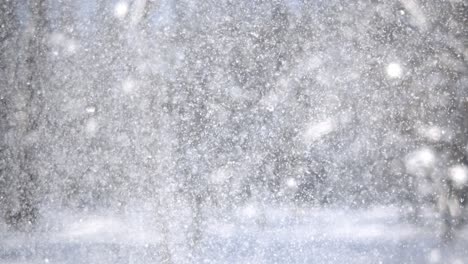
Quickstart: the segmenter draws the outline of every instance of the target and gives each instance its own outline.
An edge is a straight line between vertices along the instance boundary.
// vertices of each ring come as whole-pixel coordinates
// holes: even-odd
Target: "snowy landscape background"
[[[397,1],[241,0],[196,1],[192,0],[29,0],[25,1],[3,0],[0,4],[0,263],[457,263],[468,263],[466,201],[468,197],[468,3],[463,0],[401,0]]]

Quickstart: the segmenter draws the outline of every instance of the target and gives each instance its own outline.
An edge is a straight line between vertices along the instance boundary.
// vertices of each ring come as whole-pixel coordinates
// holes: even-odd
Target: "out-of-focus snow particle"
[[[91,136],[94,136],[98,129],[98,124],[95,118],[91,118],[86,122],[85,129],[86,133]]]
[[[433,249],[429,254],[428,259],[430,264],[431,263],[439,263],[441,260],[441,254],[439,249]]]
[[[49,263],[50,262],[48,258],[45,258],[44,261],[44,263]]]
[[[124,93],[128,93],[126,94],[133,92],[136,87],[136,83],[134,79],[132,78],[127,78],[127,79],[123,81],[122,86],[122,91],[123,89]]]
[[[85,109],[86,112],[91,114],[96,112],[96,107],[94,106],[87,106]]]
[[[400,0],[406,10],[408,11],[412,18],[414,23],[422,30],[427,30],[428,26],[428,22],[421,6],[417,0]]]
[[[336,125],[333,119],[330,118],[325,120],[318,123],[314,123],[309,125],[304,135],[305,141],[310,142],[317,140],[326,135],[332,132],[336,129]]]
[[[287,187],[292,189],[296,189],[297,187],[297,181],[293,178],[288,178],[286,182]]]
[[[255,205],[254,204],[250,204],[243,208],[242,213],[244,217],[251,218],[257,215],[257,209]]]
[[[450,178],[454,183],[456,187],[463,187],[468,181],[468,169],[466,166],[460,165],[454,165],[456,166],[452,166],[449,170],[449,174]]]
[[[393,78],[400,78],[402,74],[402,69],[400,65],[401,64],[395,63],[394,62],[389,64],[388,63],[386,70],[388,77]]]
[[[418,129],[418,133],[422,136],[432,141],[441,141],[447,133],[445,130],[440,127],[432,125],[428,125],[430,126],[422,126],[419,128]]]
[[[434,156],[433,152],[427,149],[423,149],[418,153],[418,157],[423,164],[426,165],[431,165],[434,161]]]
[[[215,184],[220,184],[224,183],[230,176],[230,172],[229,169],[223,167],[218,169],[213,173],[211,175],[211,182]]]
[[[70,54],[71,54],[75,53],[78,48],[78,46],[75,40],[69,40],[66,45],[66,51]]]
[[[436,163],[436,158],[434,153],[431,149],[427,148],[422,148],[410,154],[406,160],[405,164],[407,169],[407,170],[410,174],[424,176],[427,171],[433,168],[435,161]]]
[[[51,34],[50,35],[50,39],[49,39],[51,44],[55,46],[57,46],[62,45],[65,41],[66,43],[66,37],[63,33],[59,32],[55,32]]]
[[[117,18],[122,19],[127,15],[129,7],[127,2],[125,1],[121,1],[117,3],[114,8],[114,14]]]

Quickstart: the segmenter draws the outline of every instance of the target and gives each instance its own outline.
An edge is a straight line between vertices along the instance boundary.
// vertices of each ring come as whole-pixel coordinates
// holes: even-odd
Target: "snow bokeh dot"
[[[391,62],[393,63],[389,63],[386,68],[386,72],[389,78],[399,78],[402,76],[403,70],[400,64],[395,62]]]

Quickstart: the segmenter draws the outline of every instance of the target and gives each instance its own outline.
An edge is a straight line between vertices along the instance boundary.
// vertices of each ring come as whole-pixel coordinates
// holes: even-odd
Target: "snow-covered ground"
[[[184,230],[175,228],[187,216],[183,214],[168,216],[169,229],[163,237],[156,221],[150,217],[151,213],[142,211],[119,215],[113,214],[74,213],[66,212],[45,214],[37,230],[29,234],[7,232],[4,226],[0,234],[0,263],[451,263],[455,264],[468,263],[468,230],[463,230],[457,233],[457,237],[452,243],[441,243],[436,231],[436,221],[432,220],[429,212],[421,221],[426,224],[416,226],[405,221],[397,207],[383,207],[356,210],[278,207],[260,207],[251,204],[229,213],[217,214],[213,213],[205,214],[202,238],[195,248],[190,248],[184,241]],[[170,254],[164,258],[163,242],[167,245]]]

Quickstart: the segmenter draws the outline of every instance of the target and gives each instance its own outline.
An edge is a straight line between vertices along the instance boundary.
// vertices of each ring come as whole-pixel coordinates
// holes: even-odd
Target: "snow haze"
[[[0,263],[403,263],[467,263],[468,202],[468,38],[466,1],[454,0],[345,1],[287,0],[109,0],[43,0],[25,1],[3,0],[0,4]]]

